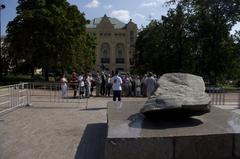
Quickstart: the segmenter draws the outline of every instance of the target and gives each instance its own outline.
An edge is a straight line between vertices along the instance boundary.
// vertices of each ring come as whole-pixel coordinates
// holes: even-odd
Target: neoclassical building
[[[124,23],[115,18],[108,17],[105,15],[102,17],[93,19],[86,27],[87,32],[95,36],[97,44],[96,49],[96,63],[95,70],[106,70],[113,71],[117,70],[121,71],[125,71],[125,72],[130,70],[131,66],[133,66],[133,56],[135,52],[135,45],[137,33],[137,25],[130,20],[127,24]]]

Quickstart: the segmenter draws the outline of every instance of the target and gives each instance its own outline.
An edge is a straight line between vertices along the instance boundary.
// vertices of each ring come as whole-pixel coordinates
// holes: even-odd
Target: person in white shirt
[[[157,85],[155,78],[154,78],[152,73],[150,72],[148,73],[148,77],[145,81],[145,83],[147,90],[147,97],[150,98],[153,94],[156,87],[156,83]]]
[[[67,97],[67,92],[68,88],[67,83],[68,82],[67,79],[66,79],[64,74],[62,74],[60,80],[61,84],[62,96],[63,98]]]
[[[115,74],[114,78],[113,76],[111,80],[112,82],[113,97],[113,101],[116,101],[116,98],[118,98],[118,101],[121,101],[121,97],[122,85],[121,87],[122,83],[122,80],[120,76],[118,76],[118,71],[116,71]]]
[[[138,75],[135,80],[135,92],[136,96],[141,96],[141,83],[140,78]]]

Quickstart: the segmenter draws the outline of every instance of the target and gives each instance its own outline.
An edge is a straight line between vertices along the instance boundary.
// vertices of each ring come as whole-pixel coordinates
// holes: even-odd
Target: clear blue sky
[[[105,13],[108,16],[115,17],[124,22],[128,22],[130,18],[137,24],[139,28],[143,25],[144,26],[149,23],[150,19],[160,19],[161,15],[166,15],[167,11],[171,6],[164,5],[165,0],[67,0],[71,4],[77,5],[80,11],[85,13],[85,17],[90,20],[96,17],[102,17]],[[0,0],[0,2],[7,7],[1,11],[1,35],[5,35],[6,26],[9,21],[13,20],[16,15],[17,0]],[[240,23],[233,28],[233,30],[240,30]]]

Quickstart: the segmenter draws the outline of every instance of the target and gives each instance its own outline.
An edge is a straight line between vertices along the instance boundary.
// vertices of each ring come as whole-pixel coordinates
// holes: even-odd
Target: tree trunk
[[[0,80],[2,80],[2,79],[3,75],[2,77],[3,71],[1,66],[0,68]]]
[[[33,80],[34,76],[34,67],[31,67],[31,77]]]
[[[44,75],[45,81],[49,81],[49,72],[48,68],[45,68],[44,71]]]

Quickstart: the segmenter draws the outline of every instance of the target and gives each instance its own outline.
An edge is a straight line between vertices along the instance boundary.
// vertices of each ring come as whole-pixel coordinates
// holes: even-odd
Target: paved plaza
[[[88,107],[87,111],[85,108],[85,103],[51,103],[45,102],[33,103],[33,105],[29,107],[23,107],[1,116],[0,117],[0,159],[103,159],[104,151],[104,140],[106,133],[107,126],[106,125],[107,118],[106,111],[107,102],[111,101],[112,98],[99,97],[99,98],[94,97],[89,99]],[[147,100],[145,98],[123,98],[123,101]]]
[[[104,159],[104,140],[106,136],[107,124],[106,126],[107,118],[107,103],[112,100],[112,98],[102,97],[91,97],[88,102],[88,110],[85,109],[86,103],[60,103],[38,102],[34,102],[32,106],[19,108],[9,113],[0,116],[0,159]],[[234,112],[239,113],[240,112],[236,104],[234,105],[219,105],[219,107],[226,109],[234,109]],[[123,101],[135,101],[137,100],[146,101],[146,98],[123,97]]]

